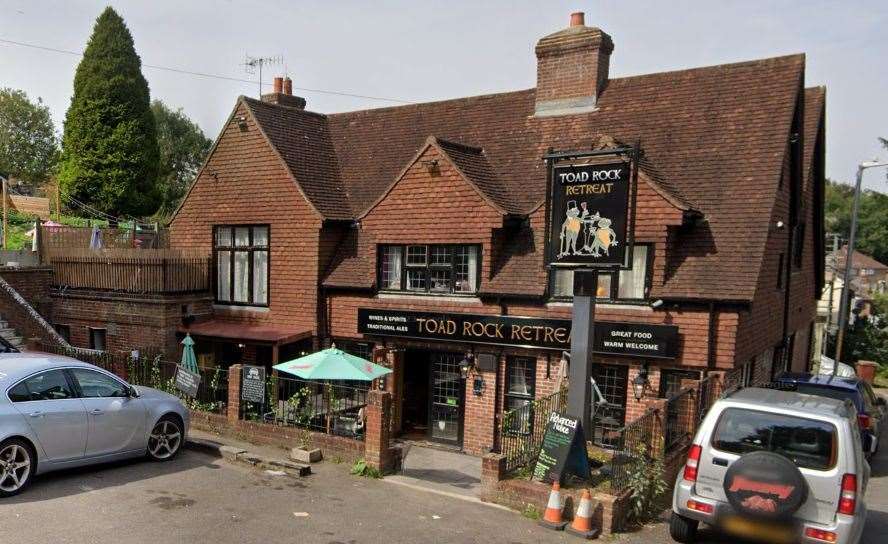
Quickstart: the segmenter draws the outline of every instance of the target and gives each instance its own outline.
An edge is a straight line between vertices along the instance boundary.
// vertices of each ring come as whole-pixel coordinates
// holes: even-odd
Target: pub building
[[[593,378],[612,406],[610,425],[629,423],[652,403],[677,391],[682,381],[742,367],[743,381],[809,367],[816,298],[822,287],[825,88],[805,88],[805,58],[802,54],[629,77],[611,77],[612,36],[584,23],[583,13],[574,13],[569,26],[536,42],[537,85],[530,89],[426,103],[334,114],[310,112],[304,99],[292,95],[290,79],[276,78],[274,92],[259,100],[239,97],[205,164],[170,224],[172,247],[203,250],[213,255],[215,295],[187,327],[204,355],[218,364],[249,362],[270,365],[331,344],[384,363],[394,369],[383,385],[393,393],[393,428],[401,436],[443,443],[477,456],[496,447],[503,412],[553,393],[565,376],[571,337],[573,269],[556,264],[546,252],[548,236],[556,254],[621,256],[621,267],[598,274]],[[629,219],[622,227],[596,206],[596,197],[621,189],[604,166],[632,173]],[[596,172],[598,187],[572,188],[556,211],[547,198],[550,174],[561,172]],[[590,151],[632,148],[633,153],[600,157]]]

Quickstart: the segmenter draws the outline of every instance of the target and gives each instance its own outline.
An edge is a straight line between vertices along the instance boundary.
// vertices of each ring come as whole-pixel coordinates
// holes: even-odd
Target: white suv
[[[715,403],[703,421],[692,444],[684,470],[678,475],[674,491],[670,533],[674,540],[685,543],[694,542],[700,521],[726,532],[774,543],[807,543],[854,544],[860,540],[867,513],[864,497],[870,474],[869,464],[865,460],[854,406],[849,402],[779,390],[747,388]]]

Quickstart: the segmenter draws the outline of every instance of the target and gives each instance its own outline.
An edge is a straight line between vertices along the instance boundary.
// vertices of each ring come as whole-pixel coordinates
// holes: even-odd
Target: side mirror
[[[134,387],[130,385],[127,388],[127,397],[132,398],[138,398],[139,396],[138,392],[135,387]]]
[[[875,454],[878,446],[878,439],[875,435],[870,435],[869,449],[869,453],[872,455]]]

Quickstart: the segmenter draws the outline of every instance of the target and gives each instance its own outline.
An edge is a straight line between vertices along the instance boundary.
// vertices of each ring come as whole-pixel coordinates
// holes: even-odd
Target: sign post
[[[570,153],[549,153],[546,157],[550,178],[547,206],[548,227],[546,242],[546,255],[550,267],[574,269],[574,288],[568,400],[568,415],[576,419],[581,428],[591,429],[592,386],[590,382],[593,350],[597,347],[594,316],[598,287],[598,274],[601,269],[616,270],[629,268],[632,261],[632,233],[629,204],[637,184],[637,146]],[[634,224],[634,210],[631,223]]]

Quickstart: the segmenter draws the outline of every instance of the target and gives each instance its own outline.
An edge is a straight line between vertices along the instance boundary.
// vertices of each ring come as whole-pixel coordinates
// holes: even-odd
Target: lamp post
[[[856,236],[860,199],[862,188],[863,173],[867,169],[888,166],[888,162],[868,161],[859,164],[857,172],[852,214],[843,280],[842,290],[839,308],[837,337],[835,355],[835,362],[833,366],[833,375],[837,373],[842,353],[846,322],[852,265],[852,257],[855,250]]]

